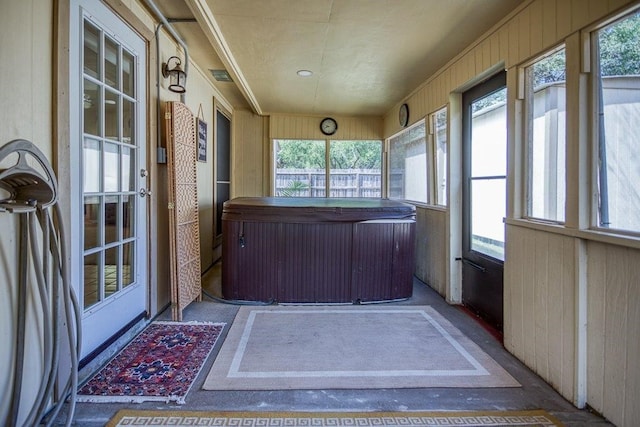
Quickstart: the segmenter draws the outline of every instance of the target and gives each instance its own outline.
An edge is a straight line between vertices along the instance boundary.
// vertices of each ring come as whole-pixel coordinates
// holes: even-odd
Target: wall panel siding
[[[322,133],[319,128],[320,122],[324,116],[313,116],[291,115],[278,114],[270,116],[269,123],[270,130],[269,135],[270,138],[295,139],[324,139],[328,137]],[[339,139],[343,140],[356,139],[383,139],[382,117],[357,117],[333,116],[338,123],[338,129],[336,133],[329,138],[334,139]]]
[[[543,0],[541,5],[542,13],[541,21],[542,41],[542,47],[546,48],[553,45],[558,40],[557,35],[557,29],[556,20],[557,16],[556,11],[557,9],[556,0]]]
[[[446,249],[446,242],[448,234],[446,223],[447,215],[446,211],[417,207],[416,212],[416,262],[415,275],[421,280],[437,291],[441,296],[446,296],[446,268],[448,261],[448,255]]]
[[[544,378],[568,399],[573,399],[573,390],[575,357],[573,349],[574,337],[574,276],[573,238],[548,233],[531,229],[507,225],[507,252],[509,261],[505,265],[505,319],[509,319],[509,324],[505,324],[504,337],[505,347],[520,359],[530,368]]]
[[[207,135],[207,153],[206,162],[197,162],[197,182],[199,226],[200,240],[201,270],[205,271],[212,265],[214,258],[212,241],[209,237],[215,234],[213,229],[214,219],[214,162],[215,156],[214,135],[214,115],[213,102],[214,92],[209,81],[205,77],[200,69],[192,63],[190,67],[189,79],[187,81],[187,91],[189,95],[186,99],[186,103],[194,116],[200,113],[198,109],[202,108],[202,115],[208,124]]]
[[[615,425],[632,425],[640,416],[640,408],[638,403],[640,376],[640,339],[640,286],[640,250],[592,242],[588,246],[589,255],[588,274],[588,373],[588,400],[590,405],[607,416]]]
[[[535,339],[535,362],[536,370],[543,378],[549,378],[548,366],[549,346],[549,330],[548,326],[549,316],[549,308],[547,304],[549,293],[549,248],[549,233],[535,233],[534,255],[535,259],[535,263],[534,276],[535,284],[533,292],[534,296],[534,307],[535,329],[534,333]]]
[[[578,276],[576,266],[576,239],[551,232],[507,225],[508,232],[505,271],[505,347],[550,383],[568,400],[577,401],[576,374],[578,356],[576,352]],[[628,0],[535,0],[526,3],[509,18],[495,27],[456,57],[384,115],[384,137],[398,133],[397,106],[406,101],[422,117],[447,103],[452,93],[458,93],[481,81],[483,72],[504,63],[504,69],[516,70],[516,66],[563,42],[568,37],[632,3]],[[621,249],[597,243],[598,251],[589,250],[588,332],[586,356],[587,361],[587,403],[615,422],[637,419],[640,405],[627,403],[638,401],[640,383],[640,363],[631,366],[629,360],[638,360],[640,328],[638,318],[640,309],[628,302],[639,300],[638,290],[608,289],[626,283],[640,283],[634,273],[610,273],[611,268],[621,269],[626,265],[617,258]],[[427,214],[418,212],[418,262],[416,273],[441,293],[440,287],[430,275],[431,263],[421,258],[446,252],[445,241],[427,242],[435,228],[445,225],[430,221]],[[607,284],[607,291],[594,286],[594,281]],[[518,143],[518,133],[512,132],[510,144]],[[605,257],[607,250],[614,250],[618,255],[609,258]],[[639,266],[637,254],[627,261]],[[516,198],[521,191],[514,189]],[[457,230],[449,230],[454,236]]]
[[[17,138],[31,140],[53,163],[52,110],[53,77],[50,66],[53,62],[52,53],[54,2],[50,0],[40,1],[27,0],[18,2],[4,1],[0,7],[0,72],[3,77],[0,81],[0,92],[2,96],[2,107],[0,111],[0,147]],[[0,400],[0,420],[9,420],[11,401],[13,369],[8,368],[13,363],[17,306],[19,259],[19,231],[18,215],[0,212],[0,335],[5,343],[0,349],[0,359],[5,367],[0,374],[0,396],[6,397]],[[24,385],[39,384],[44,371],[38,351],[30,351],[25,358]],[[24,422],[38,392],[34,386],[22,393],[18,421],[19,426]],[[27,348],[39,348],[41,344],[39,326],[27,328],[24,338]],[[41,325],[42,315],[36,310],[29,309],[27,314],[29,325]],[[33,295],[28,295],[30,307],[37,307],[37,302]],[[0,198],[6,198],[8,193],[1,191]],[[13,157],[3,168],[15,162]]]
[[[510,285],[504,287],[504,300],[505,304],[504,317],[504,347],[518,358],[523,361],[523,338],[524,334],[523,329],[524,322],[522,316],[523,296],[522,289],[524,281],[523,278],[523,270],[519,268],[513,263],[505,263],[504,270],[504,282]],[[507,226],[507,238],[505,244],[505,252],[511,257],[517,259],[522,259],[524,253],[524,240],[510,238],[515,234],[511,232],[511,228]]]
[[[269,155],[269,144],[264,142],[264,129],[267,119],[245,110],[235,110],[233,118],[233,128],[232,163],[232,197],[258,197],[268,195],[264,192],[263,177],[269,177],[269,170],[265,170],[264,158]]]
[[[626,345],[627,352],[626,357],[627,363],[626,370],[628,374],[625,379],[624,414],[624,419],[630,423],[636,420],[640,419],[640,405],[638,405],[638,398],[640,395],[640,361],[640,323],[640,292],[637,287],[640,283],[640,271],[636,268],[633,272],[629,282],[629,292],[627,302],[627,324],[630,330],[630,336],[636,336],[627,340]],[[630,257],[637,265],[637,254],[630,250]]]

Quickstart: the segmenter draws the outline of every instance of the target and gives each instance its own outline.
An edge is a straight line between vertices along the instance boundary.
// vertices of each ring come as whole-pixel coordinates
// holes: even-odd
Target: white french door
[[[137,34],[99,0],[72,0],[70,22],[70,83],[71,187],[72,221],[71,268],[72,282],[76,287],[83,313],[82,324],[83,328],[82,357],[86,356],[147,310],[147,203],[143,189],[147,188],[146,175],[145,92],[146,44]]]

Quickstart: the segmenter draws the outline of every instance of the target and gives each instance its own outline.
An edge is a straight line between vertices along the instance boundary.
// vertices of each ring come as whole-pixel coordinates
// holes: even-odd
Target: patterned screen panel
[[[197,189],[197,142],[194,116],[186,106],[179,102],[167,102],[165,119],[167,132],[167,153],[169,177],[168,205],[169,211],[171,267],[172,314],[174,320],[181,321],[183,309],[194,300],[201,300],[200,244]]]

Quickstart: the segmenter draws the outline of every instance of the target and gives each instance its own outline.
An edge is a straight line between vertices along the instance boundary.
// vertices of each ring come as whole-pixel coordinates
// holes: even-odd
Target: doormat
[[[357,426],[361,427],[378,426],[527,426],[563,426],[560,422],[547,412],[543,410],[520,411],[452,412],[443,411],[433,412],[351,412],[338,413],[332,412],[213,412],[187,411],[154,411],[120,410],[105,427],[138,426],[231,426],[268,426],[272,427],[285,426]]]
[[[263,307],[245,306],[240,308],[203,386],[204,390],[276,390],[299,389],[363,389],[453,387],[519,387],[519,383],[492,358],[430,306],[340,306],[277,306]]]
[[[188,392],[215,344],[225,324],[219,323],[190,322],[186,323],[166,322],[153,322],[148,326],[103,368],[79,389],[77,398],[78,402],[130,402],[159,401],[183,403]]]

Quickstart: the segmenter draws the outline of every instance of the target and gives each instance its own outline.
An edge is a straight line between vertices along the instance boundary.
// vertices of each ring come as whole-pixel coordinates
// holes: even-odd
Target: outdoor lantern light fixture
[[[162,74],[165,78],[169,78],[170,80],[169,90],[173,92],[180,93],[184,93],[186,90],[186,73],[182,70],[181,65],[181,60],[176,56],[171,56],[162,66]],[[170,66],[173,64],[173,67]]]

